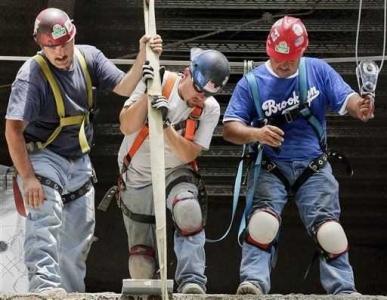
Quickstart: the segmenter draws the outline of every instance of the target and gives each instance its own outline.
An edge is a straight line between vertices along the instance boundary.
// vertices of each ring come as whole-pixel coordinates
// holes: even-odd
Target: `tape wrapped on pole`
[[[165,191],[165,173],[164,150],[164,140],[162,120],[160,112],[151,107],[152,96],[161,95],[161,81],[159,71],[159,58],[157,54],[152,51],[148,43],[146,47],[146,58],[150,63],[154,71],[154,75],[153,80],[147,80],[148,107],[148,119],[149,131],[150,153],[152,180],[154,206],[156,221],[156,235],[159,263],[161,283],[161,291],[162,299],[168,299],[167,280],[167,257],[166,234],[166,219],[165,204],[166,200]],[[152,36],[156,35],[156,28],[154,0],[144,0],[144,13],[145,31],[147,35]]]

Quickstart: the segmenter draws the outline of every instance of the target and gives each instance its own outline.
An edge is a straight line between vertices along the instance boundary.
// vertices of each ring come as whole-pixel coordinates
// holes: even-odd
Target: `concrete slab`
[[[171,300],[194,300],[198,299],[207,300],[277,300],[344,300],[353,300],[357,299],[364,300],[387,300],[387,296],[379,295],[363,295],[359,296],[343,295],[314,295],[292,294],[285,295],[275,294],[257,296],[251,295],[238,295],[218,294],[196,295],[173,294]],[[146,295],[142,296],[134,295],[124,295],[113,293],[70,293],[65,296],[61,294],[44,295],[40,294],[0,294],[0,300],[49,300],[54,299],[77,300],[157,300],[162,298],[155,296],[150,296]]]

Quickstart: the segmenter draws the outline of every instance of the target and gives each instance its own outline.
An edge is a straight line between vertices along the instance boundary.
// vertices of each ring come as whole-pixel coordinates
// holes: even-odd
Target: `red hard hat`
[[[266,46],[266,52],[268,56],[274,58],[278,60],[294,60],[302,56],[304,52],[308,46],[308,35],[306,29],[304,25],[300,19],[288,16],[285,16],[275,22],[271,29],[267,39]]]
[[[76,32],[76,28],[72,21],[67,14],[63,11],[59,9],[53,8],[47,8],[39,13],[35,20],[34,31],[33,35],[36,42],[41,46],[55,46],[62,45],[71,40],[75,36]]]

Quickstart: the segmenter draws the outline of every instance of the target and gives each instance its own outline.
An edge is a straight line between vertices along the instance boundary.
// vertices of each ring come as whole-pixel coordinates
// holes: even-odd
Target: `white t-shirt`
[[[133,187],[141,187],[151,184],[151,178],[149,139],[150,138],[146,138],[142,145],[135,154],[124,177],[125,183]],[[205,101],[202,113],[199,119],[199,125],[195,133],[193,142],[199,145],[205,150],[209,149],[210,144],[214,130],[218,122],[220,115],[220,106],[214,97],[208,97]],[[178,86],[181,79],[180,75],[174,85],[169,98],[169,107],[168,118],[174,124],[187,119],[193,109],[187,105],[185,101],[181,99],[178,93]],[[121,145],[118,155],[118,164],[121,171],[124,156],[126,156],[138,133],[138,131],[130,135],[125,136]],[[175,168],[184,164],[172,151],[167,143],[165,143],[165,165],[166,171]],[[131,96],[125,103],[124,107],[130,105],[140,98],[146,88],[144,83],[140,82]],[[167,73],[164,76],[166,79]]]

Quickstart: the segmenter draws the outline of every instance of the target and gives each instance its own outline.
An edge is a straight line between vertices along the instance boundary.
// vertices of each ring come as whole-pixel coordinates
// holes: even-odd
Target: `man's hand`
[[[146,84],[148,80],[153,80],[154,76],[154,71],[152,66],[151,66],[149,61],[145,61],[144,65],[142,67],[142,81]]]
[[[283,135],[284,137],[284,132],[279,128],[275,126],[270,125],[266,125],[260,128],[257,128],[257,141],[261,143],[261,144],[265,144],[272,147],[279,147],[283,144],[282,143],[284,140]]]
[[[153,96],[152,105],[153,108],[159,110],[162,116],[163,123],[167,121],[167,117],[169,108],[168,98],[167,100],[164,96]]]
[[[355,118],[359,119],[364,122],[366,122],[370,119],[374,118],[374,99],[372,95],[365,95],[361,96],[358,94],[353,94],[348,100],[347,102],[346,109],[351,116]]]
[[[44,198],[44,194],[42,186],[39,180],[34,176],[33,177],[23,178],[24,199],[27,206],[34,208],[38,208],[39,207],[43,204]]]
[[[360,99],[358,103],[359,109],[359,119],[363,121],[363,122],[367,122],[369,119],[373,119],[374,117],[374,111],[375,107],[374,104],[374,100],[373,96],[369,95],[364,95],[361,100]]]
[[[149,42],[150,47],[156,54],[160,56],[163,50],[162,43],[163,42],[160,36],[158,35],[153,36],[153,37],[147,35],[143,35],[139,41],[139,52],[145,51],[146,44]]]
[[[265,144],[271,147],[280,147],[284,140],[284,132],[278,127],[271,125],[266,125],[262,127],[258,128],[253,126],[249,126],[245,124],[238,121],[230,121],[224,123],[223,137],[227,141],[237,144],[241,144],[254,143],[258,142],[262,144]]]

